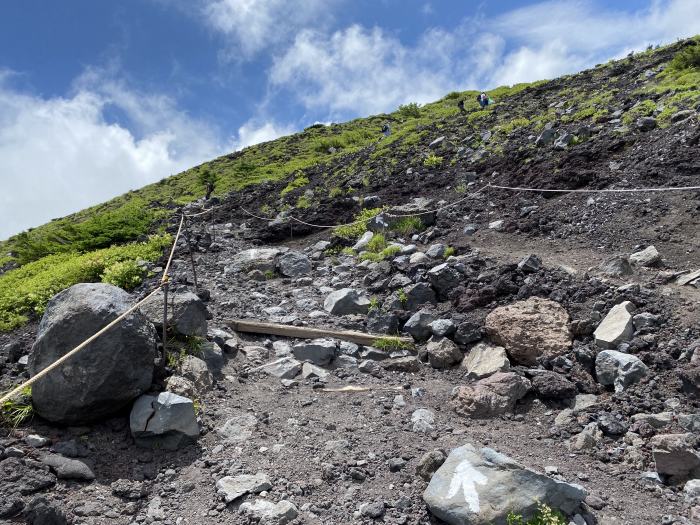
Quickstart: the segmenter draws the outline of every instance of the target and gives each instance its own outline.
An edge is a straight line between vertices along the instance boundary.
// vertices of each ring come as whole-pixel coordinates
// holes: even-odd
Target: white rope
[[[571,193],[633,193],[654,192],[677,191],[696,191],[700,190],[700,186],[670,187],[637,188],[621,189],[550,189],[540,188],[518,187],[514,187],[489,184],[489,186],[494,188],[515,191],[546,192]]]
[[[43,377],[88,346],[92,342],[109,330],[153,296],[166,284],[169,278],[168,274],[182,229],[184,221],[185,215],[182,214],[178,229],[172,246],[162,279],[158,286],[145,297],[97,332],[35,375],[12,390],[0,398],[0,407],[7,401],[11,399],[27,387],[30,386]]]

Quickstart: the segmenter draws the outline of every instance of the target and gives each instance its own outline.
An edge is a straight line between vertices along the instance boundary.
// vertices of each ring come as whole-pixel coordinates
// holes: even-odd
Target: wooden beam
[[[293,338],[315,338],[328,337],[340,339],[358,344],[371,346],[376,340],[390,337],[404,344],[414,345],[412,337],[399,337],[366,333],[355,331],[346,331],[296,326],[272,323],[266,323],[245,319],[234,319],[226,323],[235,331],[242,332],[275,335]]]

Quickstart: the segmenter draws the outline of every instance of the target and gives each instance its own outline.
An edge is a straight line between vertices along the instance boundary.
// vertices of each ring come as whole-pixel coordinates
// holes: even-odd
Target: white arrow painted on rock
[[[455,469],[450,485],[447,498],[450,499],[459,494],[460,489],[463,493],[465,501],[472,513],[478,513],[480,509],[479,498],[475,485],[485,485],[487,482],[487,477],[483,474],[474,468],[468,460],[463,460]]]

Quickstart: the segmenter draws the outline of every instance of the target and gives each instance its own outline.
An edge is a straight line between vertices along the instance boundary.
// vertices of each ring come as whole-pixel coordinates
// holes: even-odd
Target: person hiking
[[[385,123],[382,127],[381,131],[384,137],[388,137],[391,133],[391,131],[390,127],[388,123]]]
[[[484,91],[477,96],[477,100],[483,110],[490,102],[488,97]]]
[[[465,105],[464,107],[465,102],[463,99],[459,101],[457,105],[460,111],[460,113],[465,114],[466,112]]]

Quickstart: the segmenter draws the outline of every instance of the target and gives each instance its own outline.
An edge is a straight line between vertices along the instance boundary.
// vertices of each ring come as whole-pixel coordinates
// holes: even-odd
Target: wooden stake
[[[413,339],[410,337],[402,337],[388,336],[384,334],[372,334],[355,331],[343,331],[337,330],[295,326],[280,324],[259,322],[254,320],[238,319],[228,321],[228,325],[235,331],[242,332],[275,335],[293,338],[313,338],[328,337],[335,338],[363,345],[371,345],[379,339],[392,338],[403,344],[413,345]]]

